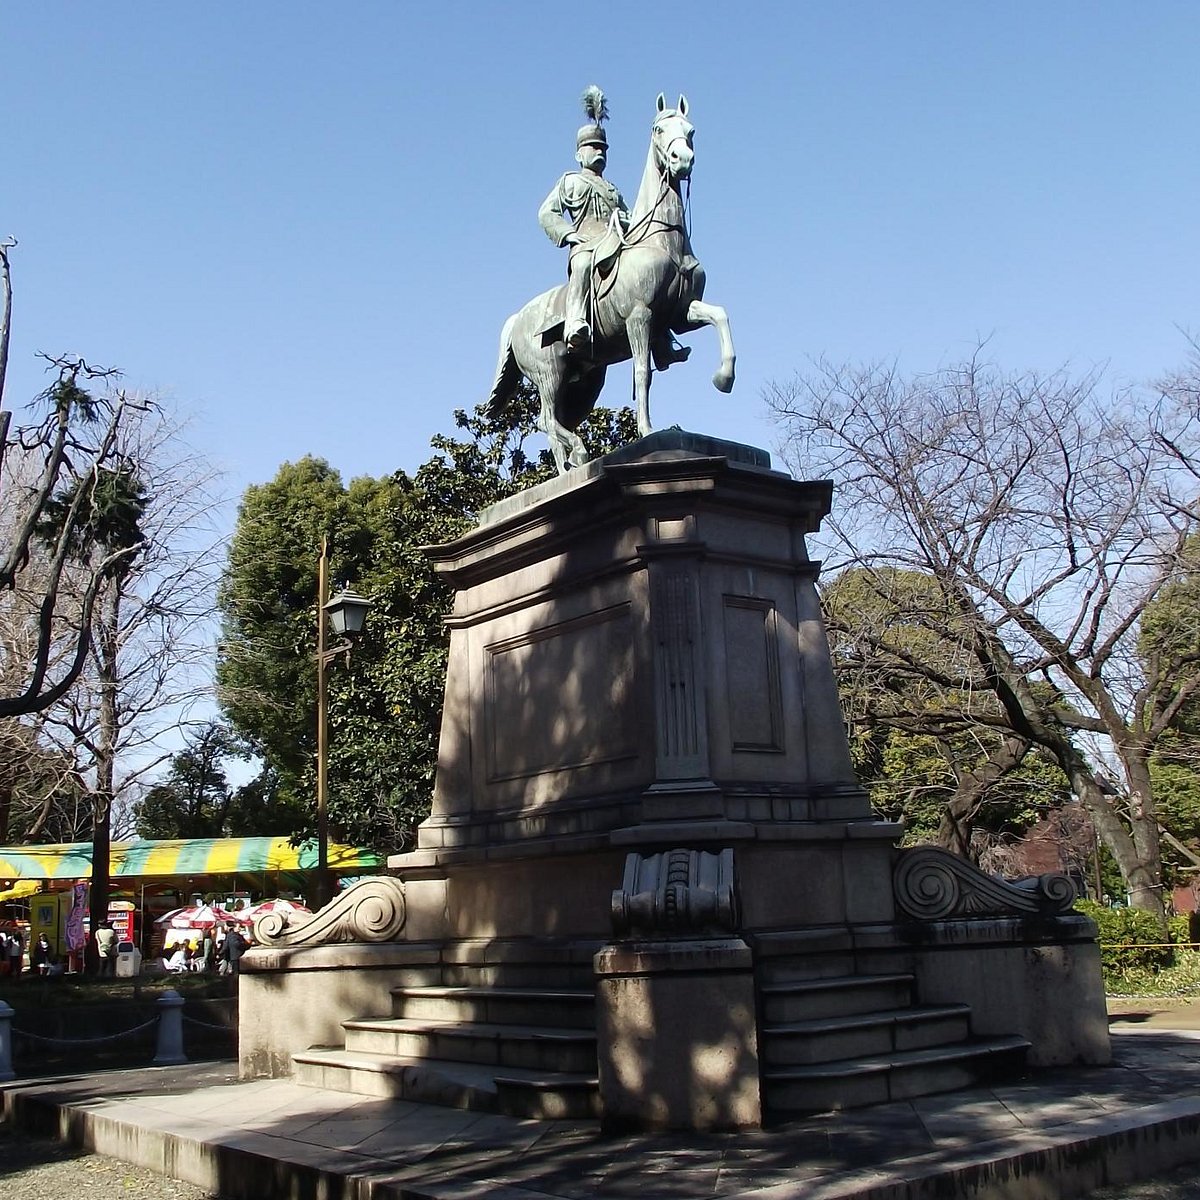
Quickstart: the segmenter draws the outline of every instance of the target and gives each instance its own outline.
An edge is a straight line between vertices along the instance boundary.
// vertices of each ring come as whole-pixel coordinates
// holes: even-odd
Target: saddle
[[[600,280],[606,279],[616,267],[623,245],[621,231],[611,226],[595,243],[592,254],[593,291]]]
[[[587,248],[591,255],[591,278],[586,292],[593,299],[602,293],[602,286],[616,272],[624,245],[621,230],[610,225],[609,229]],[[566,315],[566,286],[555,289],[550,306],[547,320],[537,332],[544,347],[563,340]],[[679,265],[686,287],[690,286],[690,277],[699,265],[699,260],[689,253]],[[588,312],[590,326],[596,330],[597,324],[594,312]]]

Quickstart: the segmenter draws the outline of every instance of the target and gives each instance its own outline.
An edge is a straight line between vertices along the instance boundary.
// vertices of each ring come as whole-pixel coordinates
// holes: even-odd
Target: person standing
[[[44,933],[39,936],[30,953],[30,966],[31,972],[43,976],[47,976],[53,957],[53,953],[47,937]]]
[[[222,972],[236,977],[239,973],[239,967],[240,959],[247,948],[249,944],[235,924],[230,923],[227,927],[224,941],[221,948]]]
[[[101,977],[111,976],[115,973],[117,937],[110,921],[106,921],[101,923],[95,934],[95,938],[99,963],[99,970]]]
[[[10,974],[14,979],[20,975],[23,963],[24,944],[20,930],[13,928],[6,947],[10,966]]]

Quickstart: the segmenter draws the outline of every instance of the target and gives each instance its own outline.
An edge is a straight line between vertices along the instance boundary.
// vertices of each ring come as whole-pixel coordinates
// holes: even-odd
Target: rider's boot
[[[588,318],[587,286],[591,262],[591,254],[578,250],[572,257],[565,301],[564,339],[568,353],[582,357],[590,350],[592,339],[592,333]]]
[[[666,371],[671,365],[687,361],[692,349],[677,342],[675,338],[668,333],[654,342],[651,348],[655,369],[659,371]]]
[[[591,331],[587,321],[579,317],[568,317],[564,327],[564,338],[568,352],[574,354],[582,354],[587,352],[591,343]]]

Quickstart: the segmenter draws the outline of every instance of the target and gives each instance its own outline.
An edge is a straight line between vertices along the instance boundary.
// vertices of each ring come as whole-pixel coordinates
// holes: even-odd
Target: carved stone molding
[[[639,937],[693,937],[707,934],[726,935],[735,931],[737,922],[733,850],[726,848],[716,853],[681,849],[646,855],[634,852],[627,855],[622,888],[612,893],[612,917],[614,932],[618,938]]]
[[[918,847],[901,851],[893,875],[894,892],[897,906],[905,915],[922,920],[940,920],[954,917],[1016,915],[1057,915],[1069,911],[1076,897],[1075,887],[1067,876],[1055,873],[1009,881],[985,873],[964,860],[936,847]]]
[[[396,939],[405,925],[406,913],[404,886],[400,880],[388,875],[360,880],[315,914],[267,913],[254,922],[254,936],[257,942],[268,947],[311,947],[333,943],[358,942],[388,942]]]
[[[653,621],[655,645],[655,693],[658,752],[661,770],[671,777],[685,777],[703,763],[703,689],[698,679],[695,649],[698,626],[694,578],[686,571],[664,571],[654,581]]]

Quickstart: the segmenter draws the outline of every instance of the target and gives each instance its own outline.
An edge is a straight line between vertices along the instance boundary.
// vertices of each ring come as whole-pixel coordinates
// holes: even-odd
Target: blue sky
[[[992,358],[1012,368],[1107,365],[1119,380],[1155,376],[1186,357],[1183,329],[1197,331],[1197,59],[1200,10],[1194,3],[610,3],[588,6],[410,2],[122,4],[0,1],[5,131],[0,158],[0,235],[16,235],[14,332],[7,403],[21,404],[44,385],[35,351],[71,351],[124,368],[129,385],[160,390],[197,415],[193,441],[225,468],[231,496],[308,451],[325,456],[348,476],[416,467],[454,408],[474,405],[489,391],[503,318],[564,274],[565,262],[536,225],[537,206],[572,158],[582,87],[598,82],[611,102],[609,177],[633,200],[658,91],[687,94],[697,131],[692,196],[693,243],[708,272],[708,298],[729,310],[739,353],[738,387],[723,397],[708,382],[718,354],[711,330],[689,335],[693,361],[655,380],[653,420],[769,446],[761,389],[811,358],[890,360],[917,371],[954,359],[988,336]],[[611,370],[605,403],[629,397],[629,367]]]

